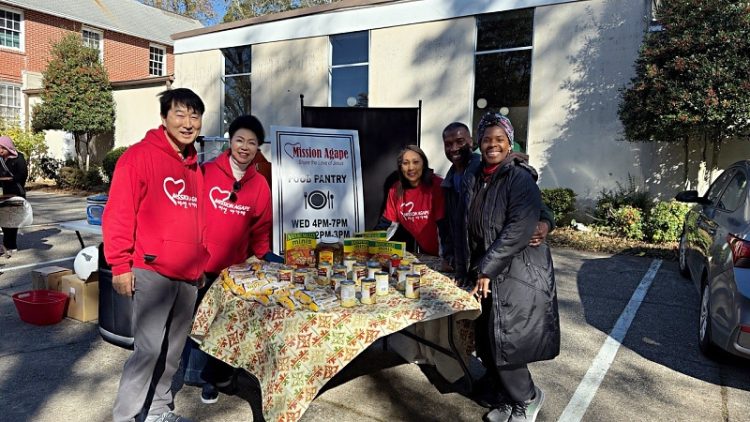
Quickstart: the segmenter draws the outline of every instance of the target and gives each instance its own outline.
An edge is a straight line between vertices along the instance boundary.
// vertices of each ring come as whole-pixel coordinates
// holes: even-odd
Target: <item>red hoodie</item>
[[[270,188],[265,178],[257,172],[255,166],[250,165],[240,181],[241,188],[235,193],[237,199],[232,203],[230,199],[235,181],[230,164],[230,149],[212,161],[204,165],[204,179],[205,189],[203,197],[206,226],[205,244],[211,256],[205,271],[216,273],[233,264],[244,262],[251,254],[261,259],[270,249],[270,230],[272,226],[272,216]]]
[[[105,255],[114,275],[130,272],[132,267],[154,271],[166,277],[182,280],[196,280],[202,275],[208,255],[202,241],[203,227],[201,209],[204,205],[198,199],[198,192],[202,191],[203,178],[197,162],[197,154],[193,145],[188,146],[186,159],[173,149],[162,126],[147,132],[143,140],[127,149],[117,163],[102,221]]]

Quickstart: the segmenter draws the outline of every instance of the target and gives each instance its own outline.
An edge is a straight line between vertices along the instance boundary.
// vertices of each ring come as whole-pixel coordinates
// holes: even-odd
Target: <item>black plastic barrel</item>
[[[134,342],[132,331],[132,308],[133,304],[132,297],[121,295],[116,292],[112,285],[112,272],[104,257],[104,246],[102,242],[99,246],[99,330],[100,334],[104,340],[117,346],[132,350]]]

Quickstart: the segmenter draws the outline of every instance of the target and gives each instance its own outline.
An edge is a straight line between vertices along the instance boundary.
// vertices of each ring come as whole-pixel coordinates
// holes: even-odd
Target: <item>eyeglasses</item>
[[[241,189],[242,185],[239,181],[235,181],[232,186],[232,190],[229,197],[229,201],[233,203],[237,201],[237,192]]]

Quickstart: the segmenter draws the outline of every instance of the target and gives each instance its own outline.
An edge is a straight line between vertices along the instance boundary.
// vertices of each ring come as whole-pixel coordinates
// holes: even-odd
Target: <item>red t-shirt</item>
[[[438,231],[436,222],[444,218],[444,199],[441,186],[442,178],[433,174],[431,186],[421,184],[416,188],[405,189],[403,197],[399,196],[398,191],[399,182],[395,183],[389,190],[387,202],[383,217],[393,222],[397,222],[401,225],[414,237],[422,252],[435,256],[439,255]]]

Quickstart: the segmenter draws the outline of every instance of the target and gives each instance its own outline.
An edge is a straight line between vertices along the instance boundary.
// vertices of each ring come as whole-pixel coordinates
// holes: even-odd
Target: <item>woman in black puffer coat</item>
[[[480,168],[468,169],[464,178],[466,238],[457,253],[457,278],[476,282],[472,292],[482,301],[482,313],[476,324],[476,350],[487,370],[483,395],[494,408],[483,417],[488,421],[516,421],[535,420],[545,396],[533,382],[526,363],[551,359],[559,354],[560,333],[556,291],[551,255],[546,242],[534,248],[528,245],[540,216],[541,195],[536,183],[537,173],[527,162],[527,155],[513,152],[513,129],[509,119],[497,113],[487,113],[481,120],[477,131],[482,159]]]
[[[4,196],[18,196],[24,198],[26,197],[25,185],[28,175],[28,167],[24,155],[17,151],[12,139],[8,136],[0,136],[0,184]],[[5,257],[10,257],[12,253],[17,252],[18,247],[17,243],[18,227],[2,227],[3,237],[3,246]]]

